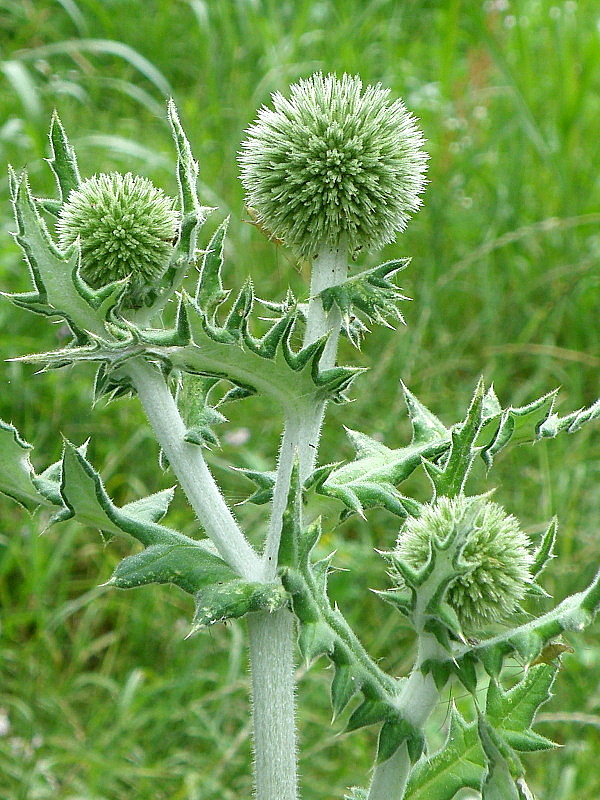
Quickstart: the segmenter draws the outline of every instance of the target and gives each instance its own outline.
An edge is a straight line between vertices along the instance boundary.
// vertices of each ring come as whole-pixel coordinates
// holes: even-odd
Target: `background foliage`
[[[316,70],[359,73],[365,81],[388,85],[421,120],[431,158],[424,208],[383,258],[414,257],[400,283],[414,301],[405,307],[406,326],[396,334],[377,328],[357,355],[347,343],[341,358],[373,369],[356,386],[352,405],[331,409],[321,460],[339,460],[351,454],[341,423],[399,446],[408,436],[399,378],[448,424],[458,419],[480,374],[494,383],[500,400],[520,405],[561,384],[561,414],[590,403],[597,396],[600,223],[597,122],[600,112],[600,56],[597,9],[592,1],[490,0],[484,3],[372,0],[0,0],[0,289],[27,291],[27,272],[12,241],[5,164],[28,168],[37,194],[51,192],[46,133],[54,105],[76,147],[83,176],[114,169],[139,172],[175,194],[174,153],[164,111],[165,96],[173,93],[200,165],[206,203],[220,207],[211,225],[231,213],[227,278],[237,288],[251,270],[261,297],[281,296],[289,284],[301,293],[306,269],[246,222],[235,157],[245,128],[271,93]],[[38,536],[45,519],[31,518],[6,500],[0,509],[0,603],[2,611],[0,678],[0,794],[12,799],[115,800],[132,796],[192,800],[249,797],[247,687],[242,624],[230,624],[183,642],[190,615],[189,599],[172,587],[152,587],[128,593],[100,588],[129,546],[117,541],[106,546],[95,531],[65,525]],[[0,367],[0,417],[13,422],[37,448],[39,469],[60,456],[60,433],[78,443],[91,436],[90,456],[119,504],[171,484],[172,477],[156,471],[156,448],[135,400],[90,409],[90,369],[35,375],[31,367],[5,361]],[[600,471],[598,431],[591,428],[574,436],[511,452],[498,462],[496,498],[535,535],[555,512],[560,517],[559,556],[545,583],[557,599],[586,585],[600,559],[594,491]],[[544,800],[600,796],[597,756],[600,749],[600,642],[596,625],[566,658],[553,701],[545,709],[543,733],[565,745],[561,751],[529,760],[533,784]],[[323,548],[338,548],[337,563],[354,571],[333,576],[334,595],[373,655],[398,674],[410,661],[410,642],[398,619],[365,589],[387,585],[382,563],[371,551],[394,543],[397,523],[383,512],[371,514],[367,525],[353,519],[324,537]],[[364,782],[374,745],[372,731],[339,738],[329,725],[328,676],[321,664],[300,675],[302,762],[306,800],[343,796],[344,787]],[[270,469],[281,424],[253,398],[233,409],[221,448],[209,457],[231,503],[240,501],[252,488],[223,471],[224,464]],[[2,302],[0,309],[0,358],[51,348],[65,332]],[[258,542],[265,518],[260,508],[237,509]],[[195,523],[179,496],[172,523],[194,535]],[[471,481],[473,492],[488,488],[482,472]],[[384,259],[360,255],[362,268]],[[439,708],[440,738],[447,708]],[[426,491],[424,483],[414,482],[417,497]]]

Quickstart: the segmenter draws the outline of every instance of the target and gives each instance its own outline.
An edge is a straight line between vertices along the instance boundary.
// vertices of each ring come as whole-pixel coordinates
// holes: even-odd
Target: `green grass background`
[[[288,285],[303,294],[303,269],[246,223],[235,158],[245,128],[271,93],[316,70],[357,73],[391,88],[421,120],[431,158],[424,207],[397,241],[376,257],[361,256],[363,268],[390,257],[413,256],[400,281],[414,302],[405,305],[406,328],[374,330],[359,353],[344,345],[343,360],[372,368],[353,388],[353,404],[331,410],[321,452],[323,462],[351,457],[341,423],[400,445],[409,434],[399,384],[400,378],[448,424],[460,418],[480,374],[494,383],[501,401],[520,405],[561,384],[560,411],[565,413],[592,402],[598,394],[600,203],[598,120],[600,116],[600,45],[597,3],[538,0],[476,2],[405,0],[0,0],[0,290],[27,291],[28,275],[12,239],[5,164],[28,168],[36,194],[52,191],[46,135],[51,109],[56,107],[76,146],[83,176],[114,170],[141,172],[174,194],[173,148],[163,110],[166,94],[173,94],[201,168],[202,196],[219,210],[207,225],[206,236],[225,214],[232,214],[225,281],[235,288],[251,273],[261,297],[280,297]],[[0,501],[0,799],[5,800],[122,800],[133,797],[161,800],[229,800],[250,797],[248,695],[244,624],[232,624],[184,641],[192,609],[189,597],[168,586],[121,592],[100,588],[121,556],[134,551],[131,542],[103,543],[97,532],[66,524],[38,535],[46,520]],[[157,451],[135,399],[90,409],[90,369],[36,375],[33,368],[3,359],[57,346],[61,328],[0,303],[0,417],[13,422],[36,447],[34,463],[40,469],[60,456],[61,434],[78,443],[91,436],[90,456],[120,504],[172,483],[156,466]],[[507,453],[488,480],[482,472],[473,477],[472,492],[498,485],[497,498],[535,534],[555,512],[561,521],[558,554],[545,583],[557,599],[586,585],[600,560],[597,495],[600,449],[597,429]],[[544,800],[600,798],[600,628],[596,625],[573,643],[539,730],[564,745],[559,751],[526,759],[533,786]],[[398,522],[383,513],[372,513],[367,524],[353,520],[326,535],[323,548],[338,548],[336,563],[351,570],[332,578],[333,595],[374,656],[397,675],[410,664],[411,641],[402,621],[366,590],[386,585],[383,562],[372,551],[393,544]],[[365,785],[375,740],[371,730],[340,737],[340,726],[329,727],[328,674],[323,661],[299,673],[301,768],[305,800],[341,798],[347,785]],[[246,444],[233,437],[209,458],[230,502],[241,500],[249,488],[224,470],[225,465],[272,467],[281,422],[253,398],[232,408],[226,434],[252,428]],[[263,510],[241,507],[239,514],[257,542],[265,526]],[[170,523],[194,535],[194,519],[178,495]],[[427,490],[421,479],[412,486],[419,497]],[[447,708],[439,707],[439,739]]]

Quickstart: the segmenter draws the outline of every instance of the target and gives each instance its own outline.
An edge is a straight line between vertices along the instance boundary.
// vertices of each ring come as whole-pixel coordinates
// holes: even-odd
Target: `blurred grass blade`
[[[35,121],[39,120],[43,113],[43,108],[38,89],[29,71],[24,64],[14,60],[0,62],[0,69],[8,81],[19,98],[25,111],[27,117]]]
[[[76,28],[79,35],[84,36],[88,35],[88,25],[86,19],[74,0],[57,0],[71,20]]]
[[[167,79],[151,62],[128,45],[118,41],[103,39],[72,39],[41,46],[36,48],[18,51],[15,55],[19,60],[35,60],[48,58],[52,56],[61,55],[73,56],[80,53],[90,53],[100,55],[111,55],[123,59],[153,84],[164,97],[174,93]]]

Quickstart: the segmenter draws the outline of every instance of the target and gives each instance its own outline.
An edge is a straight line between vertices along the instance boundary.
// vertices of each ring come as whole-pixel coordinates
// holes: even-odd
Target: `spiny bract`
[[[392,240],[396,232],[404,229],[411,213],[419,208],[427,157],[422,147],[424,140],[414,118],[406,109],[401,100],[389,101],[390,92],[379,85],[362,88],[361,79],[344,74],[342,78],[318,73],[291,86],[289,101],[278,92],[273,95],[274,110],[263,107],[253,125],[249,128],[239,156],[242,182],[247,193],[247,204],[256,211],[259,220],[273,235],[298,251],[300,255],[310,257],[326,246],[335,247],[344,240],[351,251],[363,248],[374,251]]]
[[[530,570],[533,560],[529,538],[521,529],[518,521],[514,516],[506,514],[502,507],[483,496],[467,497],[461,495],[451,499],[442,496],[435,504],[425,507],[421,516],[408,518],[400,533],[394,553],[395,557],[418,569],[426,564],[433,550],[443,547],[449,536],[456,535],[460,553],[456,562],[457,574],[446,593],[445,600],[456,612],[465,629],[475,630],[491,622],[505,620],[515,611],[532,582]]]
[[[57,227],[60,246],[66,249],[79,238],[81,250],[81,275],[90,286],[96,288],[130,276],[130,281],[123,301],[130,306],[140,306],[156,286],[167,267],[172,250],[172,241],[177,233],[179,216],[174,207],[174,201],[144,177],[112,173],[96,175],[82,182],[78,189],[72,191],[60,212]]]

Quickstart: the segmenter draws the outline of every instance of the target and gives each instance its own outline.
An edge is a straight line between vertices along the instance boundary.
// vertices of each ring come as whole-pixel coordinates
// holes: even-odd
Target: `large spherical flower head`
[[[362,247],[373,251],[393,240],[395,233],[404,229],[410,215],[419,208],[427,156],[422,147],[424,141],[414,119],[399,99],[390,103],[389,91],[379,85],[363,88],[359,77],[324,75],[319,73],[290,87],[289,101],[279,93],[273,95],[273,111],[263,106],[256,121],[248,130],[240,155],[241,179],[247,193],[247,204],[255,210],[259,221],[276,237],[283,240],[304,256],[310,257],[326,246],[336,247],[345,238],[351,251]]]
[[[505,513],[502,507],[483,496],[475,497],[458,496],[452,499],[442,497],[434,505],[426,506],[420,518],[410,518],[401,531],[394,554],[416,569],[425,565],[436,542],[443,544],[454,531],[464,544],[459,560],[459,573],[446,592],[445,600],[455,610],[465,630],[476,630],[492,622],[505,620],[516,610],[532,581],[530,570],[533,559],[530,542],[526,534],[522,531],[516,518]]]
[[[156,287],[167,267],[172,250],[172,241],[178,230],[178,214],[174,207],[174,201],[157,188],[146,178],[126,173],[98,174],[81,183],[79,187],[71,192],[59,215],[57,229],[60,245],[66,249],[79,238],[81,253],[81,275],[91,287],[99,288],[113,281],[131,277],[123,302],[133,307],[140,306]]]

